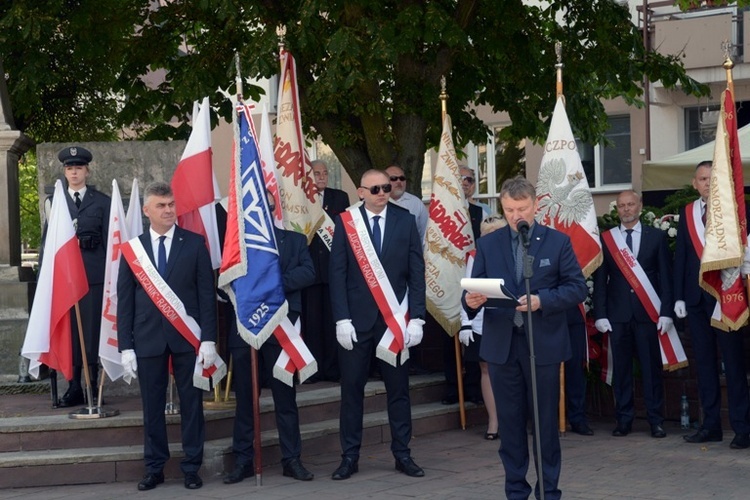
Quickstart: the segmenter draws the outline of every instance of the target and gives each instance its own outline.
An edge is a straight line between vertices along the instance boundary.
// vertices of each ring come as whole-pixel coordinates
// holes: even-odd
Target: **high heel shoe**
[[[498,433],[496,432],[494,433],[486,432],[483,439],[493,441],[498,439]]]

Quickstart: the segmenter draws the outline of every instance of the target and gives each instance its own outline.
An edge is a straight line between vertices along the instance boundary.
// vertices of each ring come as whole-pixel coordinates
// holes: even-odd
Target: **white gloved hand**
[[[404,341],[405,347],[414,347],[421,343],[423,336],[423,326],[425,321],[421,319],[411,319],[407,325]]]
[[[740,268],[742,276],[746,276],[750,275],[750,246],[745,249],[745,252],[743,260],[743,261]]]
[[[215,345],[215,342],[209,341],[203,341],[200,346],[198,356],[198,362],[201,363],[204,368],[208,368],[214,365],[218,356]]]
[[[669,317],[660,316],[657,323],[657,331],[662,333],[666,333],[673,325],[673,319]]]
[[[336,337],[338,342],[345,350],[353,350],[353,343],[357,341],[356,331],[350,319],[338,320],[336,324]]]
[[[124,377],[126,382],[128,383],[132,380],[137,378],[137,361],[135,351],[132,349],[128,349],[121,352],[121,364],[124,370]]]
[[[610,323],[608,319],[606,318],[601,318],[603,319],[596,320],[595,323],[595,327],[600,333],[604,333],[608,331],[612,331],[612,328]]]
[[[459,340],[463,345],[468,347],[470,343],[474,341],[471,325],[462,326],[459,332]]]
[[[676,300],[674,307],[674,311],[677,317],[681,319],[685,318],[687,316],[686,305],[684,301],[680,300],[678,300],[677,302]]]

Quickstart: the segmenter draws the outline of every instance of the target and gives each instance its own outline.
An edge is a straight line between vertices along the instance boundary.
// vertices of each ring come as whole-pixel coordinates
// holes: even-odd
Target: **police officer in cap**
[[[110,207],[110,197],[98,191],[92,186],[87,185],[86,181],[90,174],[89,165],[93,157],[92,153],[83,147],[74,146],[64,148],[57,155],[62,164],[67,185],[66,202],[74,223],[90,290],[79,303],[87,361],[90,369],[92,385],[92,393],[96,393],[95,389],[98,372],[98,354],[108,230]],[[73,367],[73,377],[66,392],[59,401],[59,407],[69,407],[85,404],[81,377],[83,364],[77,322],[75,312],[71,311]],[[45,223],[44,238],[47,229]]]

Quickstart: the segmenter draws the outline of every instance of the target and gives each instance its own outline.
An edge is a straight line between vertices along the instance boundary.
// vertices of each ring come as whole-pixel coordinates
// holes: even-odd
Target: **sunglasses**
[[[393,187],[389,184],[385,184],[383,185],[376,185],[368,187],[362,186],[360,186],[360,188],[368,190],[372,195],[379,195],[381,188],[384,193],[390,193]]]
[[[399,181],[403,182],[406,181],[406,177],[402,175],[400,176],[390,176],[390,181],[393,182]]]
[[[466,181],[472,184],[476,181],[475,180],[474,177],[468,176],[461,176],[462,180]]]

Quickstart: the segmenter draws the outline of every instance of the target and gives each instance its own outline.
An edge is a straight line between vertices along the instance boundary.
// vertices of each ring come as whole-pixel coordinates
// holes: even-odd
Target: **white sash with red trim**
[[[634,291],[649,316],[654,323],[658,323],[661,301],[653,286],[642,267],[627,246],[618,227],[605,232],[602,236],[602,240],[609,250],[616,264],[628,283]],[[688,365],[686,356],[675,327],[672,325],[666,332],[662,332],[658,335],[663,365],[664,370],[672,371]]]
[[[201,343],[201,330],[195,319],[188,315],[182,302],[177,295],[169,286],[152,263],[139,238],[136,237],[121,245],[121,251],[134,275],[157,308],[176,329],[194,348],[197,356]],[[227,374],[226,365],[218,354],[215,364],[205,369],[196,357],[193,379],[194,386],[206,391],[210,390],[209,377],[215,385]]]
[[[299,378],[301,383],[318,371],[317,362],[302,339],[301,334],[301,326],[299,318],[293,325],[286,315],[273,332],[275,337],[280,343],[282,350],[273,368],[273,374],[275,378],[290,386],[294,386],[294,373],[299,370]]]
[[[403,301],[399,303],[373,245],[367,229],[367,223],[361,213],[359,207],[351,207],[345,211],[341,215],[348,241],[367,285],[374,298],[387,326],[386,330],[376,349],[376,356],[392,365],[397,367],[399,352],[401,365],[409,359],[409,352],[404,343],[404,334],[406,330],[408,311],[408,291],[405,295]]]

